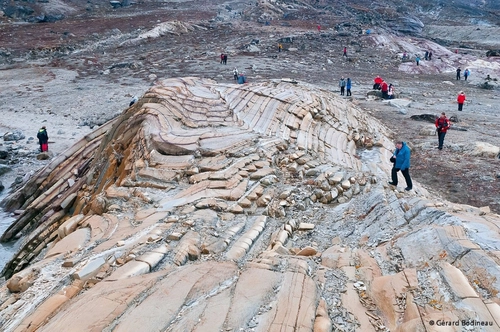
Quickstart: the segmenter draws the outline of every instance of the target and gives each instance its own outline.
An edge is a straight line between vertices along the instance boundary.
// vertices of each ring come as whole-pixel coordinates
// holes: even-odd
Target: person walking
[[[435,124],[438,137],[438,149],[442,151],[445,136],[447,131],[450,127],[450,123],[447,117],[446,116],[445,112],[442,112],[440,117],[436,119]]]
[[[425,53],[424,58],[427,62],[428,58],[429,52],[426,50]]]
[[[462,111],[464,102],[465,102],[466,98],[465,93],[462,91],[461,91],[458,96],[457,99],[458,107],[458,111]]]
[[[456,70],[456,79],[459,80],[461,79],[460,72],[461,74],[461,69],[459,66]]]
[[[340,95],[344,95],[345,91],[346,82],[344,78],[345,77],[341,77],[340,81],[339,82],[340,91]]]
[[[470,71],[466,68],[463,74],[465,82],[466,81],[467,81],[468,76],[470,75]]]
[[[223,57],[223,62],[226,66],[227,64],[227,58],[228,58],[227,54],[224,54]]]
[[[282,48],[282,44],[280,43],[278,43],[278,52],[281,52]]]
[[[430,62],[432,59],[432,51],[429,51],[429,53],[428,58]]]
[[[221,53],[220,58],[220,64],[223,64],[224,60],[224,53]]]
[[[351,91],[352,83],[350,78],[348,76],[346,83],[346,88],[347,92],[346,95],[348,96],[352,96]]]
[[[44,152],[48,151],[48,132],[47,134],[46,126],[42,126],[39,130],[37,134],[37,138],[38,138],[40,146],[40,152]]]
[[[404,141],[396,141],[396,149],[393,154],[391,158],[393,165],[391,172],[391,177],[392,181],[388,183],[396,187],[398,183],[397,171],[401,171],[405,179],[407,187],[404,190],[408,191],[412,190],[412,181],[409,173],[410,163],[410,157],[411,153],[409,148]]]
[[[347,57],[347,47],[344,47],[343,52],[343,56],[346,57]]]
[[[233,71],[233,76],[234,80],[238,80],[238,73],[239,75],[237,68],[235,67]]]
[[[416,65],[419,66],[420,58],[417,54],[415,61],[416,61]]]

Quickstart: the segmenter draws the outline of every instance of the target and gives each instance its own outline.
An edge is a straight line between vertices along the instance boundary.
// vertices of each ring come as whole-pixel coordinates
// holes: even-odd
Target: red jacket
[[[466,98],[465,94],[459,94],[457,98],[457,102],[460,104],[463,104]]]
[[[449,128],[450,128],[450,124],[448,119],[446,118],[447,117],[443,118],[440,117],[436,119],[435,124],[435,125],[439,132],[444,133],[446,133]]]
[[[386,92],[388,91],[388,86],[386,82],[382,82],[381,87],[381,91]]]

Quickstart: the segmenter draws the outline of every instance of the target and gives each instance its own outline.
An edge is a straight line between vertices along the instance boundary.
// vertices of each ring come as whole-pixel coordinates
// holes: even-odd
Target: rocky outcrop
[[[386,186],[392,144],[389,133],[377,120],[329,92],[299,83],[271,82],[244,85],[220,84],[208,79],[185,78],[160,81],[118,117],[98,129],[52,161],[6,201],[8,206],[22,211],[15,223],[2,235],[3,242],[23,233],[22,247],[2,272],[9,279],[0,292],[0,322],[5,330],[58,331],[71,326],[74,331],[131,330],[236,330],[279,331],[283,330],[326,331],[337,330],[356,331],[438,331],[437,320],[487,323],[485,330],[499,330],[500,317],[498,249],[500,242],[496,230],[500,217],[482,209],[448,203],[434,198],[416,183],[411,193]]]

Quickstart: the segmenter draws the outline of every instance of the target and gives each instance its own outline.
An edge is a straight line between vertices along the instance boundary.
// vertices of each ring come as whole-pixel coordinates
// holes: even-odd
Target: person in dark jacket
[[[438,136],[438,149],[442,151],[445,136],[447,131],[450,127],[450,123],[445,114],[445,112],[442,112],[440,117],[436,119],[435,123],[436,129]]]
[[[394,163],[391,171],[391,176],[392,180],[389,184],[397,187],[398,181],[397,172],[401,171],[405,179],[407,187],[404,190],[408,191],[412,190],[412,181],[409,173],[410,163],[410,150],[406,143],[402,141],[396,141],[396,148],[391,159]]]
[[[42,126],[40,130],[38,131],[37,136],[40,146],[40,152],[44,152],[48,151],[48,134],[46,128],[46,126]]]
[[[459,80],[461,79],[460,72],[461,74],[461,69],[459,66],[456,70],[456,79]]]

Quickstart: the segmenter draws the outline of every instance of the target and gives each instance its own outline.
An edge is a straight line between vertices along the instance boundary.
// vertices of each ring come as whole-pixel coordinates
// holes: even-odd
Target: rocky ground
[[[175,252],[185,252],[193,243],[200,247],[195,235],[185,231],[192,225],[175,219],[178,215],[199,224],[200,219],[209,218],[207,229],[194,228],[197,233],[214,235],[221,226],[227,239],[233,239],[231,227],[243,223],[259,229],[259,222],[267,224],[262,234],[241,236],[256,242],[247,257],[257,267],[272,271],[269,279],[278,278],[277,272],[312,270],[324,289],[315,297],[327,300],[317,308],[325,307],[334,323],[349,330],[361,326],[381,326],[376,318],[353,318],[349,313],[358,312],[353,297],[361,297],[366,307],[384,305],[384,297],[369,287],[369,294],[364,294],[364,287],[375,280],[367,271],[397,279],[404,278],[411,288],[415,278],[423,290],[413,302],[422,306],[447,307],[436,294],[426,293],[425,289],[438,289],[443,279],[451,286],[440,294],[453,298],[482,299],[487,307],[498,287],[488,276],[496,275],[494,264],[488,266],[485,273],[474,274],[474,258],[451,249],[450,264],[463,258],[463,272],[475,288],[465,295],[459,292],[462,275],[445,262],[439,265],[440,277],[431,282],[426,281],[437,272],[424,264],[411,249],[419,246],[418,236],[402,238],[396,245],[389,241],[400,226],[407,232],[430,232],[430,238],[439,238],[424,256],[430,260],[448,243],[460,243],[466,253],[475,248],[455,226],[453,217],[475,221],[479,214],[495,225],[495,216],[487,211],[500,212],[500,194],[498,114],[500,59],[486,56],[488,50],[500,48],[491,38],[492,30],[467,26],[440,29],[435,26],[424,26],[419,37],[403,35],[387,28],[374,26],[367,21],[345,22],[346,8],[338,16],[322,13],[310,5],[294,3],[293,15],[284,10],[283,3],[266,2],[256,5],[243,2],[205,1],[195,10],[190,2],[171,2],[161,5],[148,2],[108,11],[90,11],[75,18],[40,24],[15,23],[2,16],[0,64],[2,78],[0,131],[3,137],[4,175],[0,178],[5,185],[26,183],[32,173],[55,160],[39,160],[35,135],[41,124],[48,127],[50,139],[50,156],[56,156],[125,110],[133,96],[143,96],[146,90],[166,78],[191,76],[210,79],[222,85],[232,84],[232,68],[246,72],[249,83],[297,81],[302,88],[339,94],[338,79],[342,76],[353,79],[353,96],[335,107],[353,107],[376,118],[388,128],[381,155],[362,145],[348,153],[368,162],[385,163],[391,139],[402,138],[412,146],[412,176],[419,184],[410,196],[389,192],[379,185],[370,195],[366,189],[361,198],[344,207],[349,198],[337,201],[343,208],[314,205],[304,211],[298,204],[293,216],[316,224],[312,233],[291,224],[287,251],[271,248],[282,256],[311,246],[324,263],[322,268],[315,259],[307,268],[299,260],[275,261],[272,255],[258,256],[275,242],[269,240],[284,218],[275,212],[266,221],[253,219],[259,212],[252,200],[241,203],[246,215],[225,223],[220,211],[211,218],[185,210],[169,211],[174,216],[169,221],[161,210],[141,226],[149,210],[130,217],[140,227],[144,241],[130,237],[129,229],[111,237],[110,242],[124,241],[126,255],[112,257],[124,260],[107,269],[97,280],[107,278],[133,256],[147,254],[166,257],[159,269],[147,258],[143,259],[160,278],[179,258]],[[446,137],[444,150],[438,151],[433,123],[410,118],[424,114],[437,115],[444,111],[455,120]],[[306,200],[317,182],[289,177],[284,173],[274,191],[287,190],[282,184],[301,185],[290,190],[297,202]],[[397,99],[389,102],[378,98],[371,88],[373,78],[378,74],[396,86]],[[491,251],[497,246],[479,221],[467,227],[467,237]],[[207,275],[225,273],[228,283],[215,293],[234,286],[235,265],[213,267],[207,262]],[[399,60],[402,52],[422,55],[426,49],[434,51],[433,61],[422,61],[420,66]],[[9,328],[28,322],[7,317],[17,308],[32,310],[20,302],[10,307],[8,297],[1,297]],[[174,244],[184,235],[184,240],[160,252],[151,245],[166,233]],[[84,222],[84,226],[75,236],[85,238],[84,229],[98,229],[102,223],[116,222],[97,218]],[[369,204],[380,200],[381,194],[390,205],[397,200],[407,214]],[[249,329],[269,321],[252,317],[250,321],[238,316],[233,322]],[[456,95],[461,89],[466,92],[468,101],[462,113],[456,110]],[[472,69],[468,82],[455,80],[456,66]],[[150,200],[133,191],[131,205],[147,208]],[[395,326],[391,310],[370,311]],[[67,271],[59,271],[60,262],[56,260],[51,273],[65,281]],[[159,234],[147,228],[163,217],[168,226],[161,226]],[[272,303],[255,301],[261,315],[272,309]],[[60,314],[48,328],[67,323],[71,318]],[[385,164],[376,175],[385,182],[389,170]],[[87,262],[78,254],[73,262],[78,270]],[[94,277],[89,285],[73,285],[75,290],[88,289],[98,282]],[[218,63],[221,51],[229,55],[227,66]],[[447,201],[482,207],[482,210],[454,205]],[[334,290],[345,287],[356,291],[342,295]],[[105,194],[114,200],[125,192],[114,192]],[[491,89],[484,89],[486,75],[491,77]],[[388,227],[383,222],[388,214],[395,215]],[[390,290],[402,301],[400,292],[401,286]],[[179,317],[171,317],[176,326],[185,322]],[[232,257],[234,250],[216,249]],[[87,299],[83,297],[74,307],[84,306]],[[111,325],[127,325],[126,321],[115,320]],[[341,56],[344,45],[348,47],[348,57]],[[418,228],[428,222],[433,231]],[[240,213],[235,206],[226,217]],[[426,308],[427,319],[437,313]],[[189,301],[179,306],[188,313]],[[276,52],[280,40],[284,46],[283,52]],[[445,204],[446,219],[438,210]],[[228,209],[211,203],[211,209]],[[265,168],[265,158],[255,163]],[[101,241],[92,233],[92,243]],[[121,279],[118,272],[109,281]],[[331,219],[344,221],[330,225]],[[402,254],[407,261],[399,265]],[[464,44],[465,36],[474,36]],[[381,231],[372,231],[374,223]],[[276,282],[276,295],[281,296]],[[109,253],[103,244],[102,253]],[[355,265],[357,277],[352,276]]]

